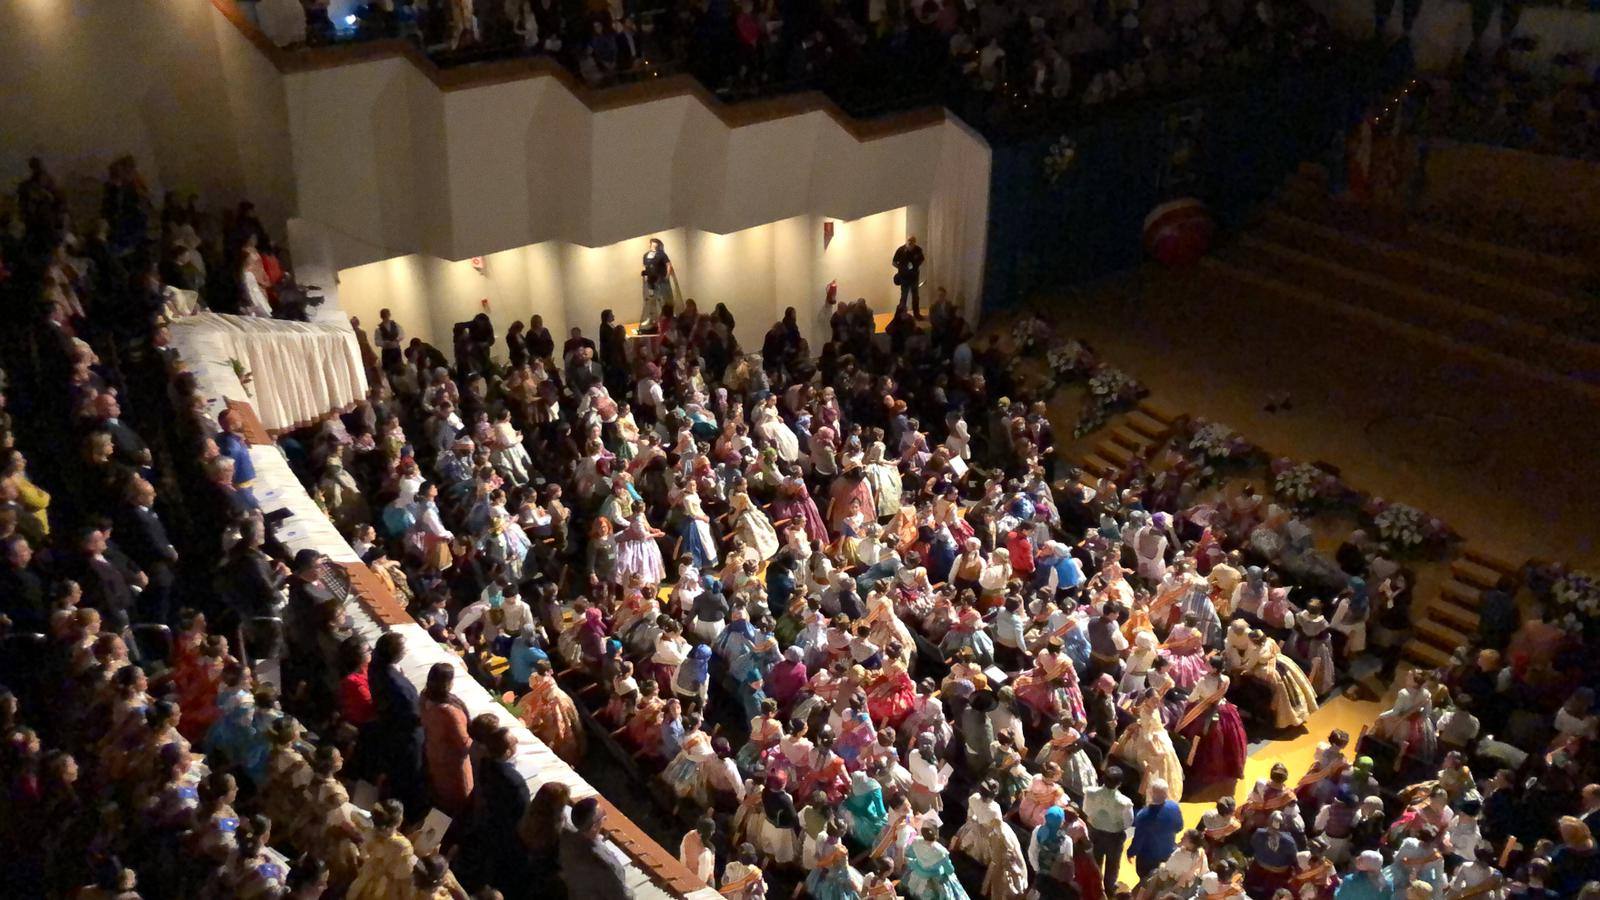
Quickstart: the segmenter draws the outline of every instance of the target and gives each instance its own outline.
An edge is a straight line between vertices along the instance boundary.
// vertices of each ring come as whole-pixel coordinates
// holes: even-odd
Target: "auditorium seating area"
[[[1387,42],[1384,10],[1294,0],[1018,5],[1008,0],[831,6],[227,0],[0,3],[0,120],[14,126],[0,158],[0,744],[0,897],[91,900],[1591,900],[1600,899],[1600,554],[1592,531],[1600,516],[1600,165],[1537,150],[1595,123],[1547,116],[1539,142],[1456,143],[1463,130],[1417,128],[1410,40]],[[1563,55],[1566,101],[1588,89]],[[1537,28],[1577,10],[1537,8]]]

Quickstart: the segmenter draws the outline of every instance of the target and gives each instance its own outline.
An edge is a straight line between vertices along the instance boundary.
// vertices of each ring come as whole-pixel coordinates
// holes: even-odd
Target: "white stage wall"
[[[414,254],[457,260],[555,241],[596,248],[671,228],[724,236],[804,216],[852,221],[906,206],[954,299],[977,305],[985,246],[990,152],[983,139],[949,116],[935,117],[879,135],[858,137],[821,109],[730,126],[693,93],[619,106],[593,108],[555,77],[537,77],[440,89],[409,59],[395,57],[289,74],[286,83],[301,217],[325,226],[339,269]]]
[[[134,155],[158,205],[165,189],[198,193],[209,210],[250,197],[268,222],[280,227],[295,205],[283,80],[271,61],[205,0],[2,0],[0,10],[0,184],[7,196],[25,175],[28,156],[42,157],[67,193],[74,220],[87,223],[99,214],[101,187],[109,162],[125,153]]]
[[[442,260],[520,253],[518,262],[503,264],[532,285],[508,296],[554,296],[589,277],[573,274],[614,268],[581,261],[566,250],[525,251],[529,246],[602,247],[675,228],[685,229],[671,252],[695,258],[704,289],[765,319],[768,308],[801,304],[839,271],[847,294],[891,290],[854,276],[856,244],[843,239],[837,252],[772,251],[819,244],[823,217],[843,223],[840,234],[889,210],[906,210],[897,229],[914,228],[930,254],[929,278],[949,287],[952,298],[977,312],[985,247],[990,153],[986,143],[954,118],[934,110],[869,122],[850,121],[808,94],[725,107],[669,78],[654,100],[638,89],[589,90],[535,67],[465,67],[444,72],[384,46],[362,45],[304,55],[275,49],[223,0],[12,0],[0,4],[0,119],[9,124],[0,149],[0,181],[10,186],[25,175],[28,155],[44,156],[71,194],[77,220],[94,218],[107,162],[124,152],[136,155],[157,204],[164,189],[198,192],[209,211],[252,198],[310,280],[332,290],[333,272],[397,257]],[[461,285],[413,321],[455,322],[458,290],[477,302],[478,289]],[[413,282],[455,284],[440,262],[393,264]],[[723,261],[720,245],[773,262],[751,268]],[[262,24],[277,36],[280,2],[261,4]],[[583,297],[562,302],[563,310],[594,307],[598,293],[585,288]],[[636,301],[630,283],[607,301],[622,309]]]
[[[636,322],[641,302],[639,263],[650,236],[660,237],[672,257],[683,296],[695,298],[703,313],[724,302],[737,320],[737,336],[746,349],[757,350],[767,329],[789,305],[795,307],[808,339],[816,350],[827,337],[824,306],[825,286],[837,279],[841,300],[865,297],[876,312],[892,311],[898,298],[889,260],[904,238],[910,210],[901,207],[851,221],[834,220],[834,238],[824,247],[822,217],[800,216],[726,234],[683,228],[669,229],[596,248],[550,241],[485,256],[482,275],[467,261],[453,262],[415,253],[340,271],[339,303],[368,330],[378,322],[378,310],[387,307],[407,331],[449,352],[451,326],[483,311],[482,300],[489,300],[488,312],[502,336],[512,321],[540,314],[559,342],[574,325],[593,337],[603,308],[612,308],[622,322]],[[931,280],[924,289],[924,304],[932,301],[935,286]]]

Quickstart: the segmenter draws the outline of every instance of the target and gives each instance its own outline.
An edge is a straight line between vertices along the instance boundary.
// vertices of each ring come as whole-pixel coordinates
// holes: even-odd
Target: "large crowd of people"
[[[1330,50],[1335,42],[1325,19],[1302,0],[1277,0],[1250,5],[1239,0],[1167,0],[1089,3],[943,2],[824,4],[747,0],[736,3],[580,4],[543,0],[419,2],[367,4],[352,29],[336,29],[323,3],[307,3],[308,39],[313,43],[353,36],[404,35],[420,41],[443,63],[517,54],[547,55],[561,61],[590,84],[601,85],[678,71],[691,71],[713,89],[735,97],[815,85],[832,90],[845,102],[874,109],[950,96],[970,115],[1019,115],[1084,108],[1146,93],[1180,91],[1226,72],[1253,69],[1282,62],[1304,64]]]
[[[651,333],[634,337],[609,313],[593,340],[576,327],[559,342],[537,317],[498,336],[486,317],[457,329],[450,358],[386,314],[361,340],[372,391],[355,409],[279,439],[293,469],[364,560],[426,631],[563,759],[637,772],[641,797],[659,787],[681,828],[663,836],[689,869],[735,900],[789,891],[815,898],[1342,898],[1595,897],[1600,868],[1593,653],[1536,608],[1485,616],[1480,643],[1441,671],[1412,670],[1366,734],[1329,730],[1303,773],[1279,765],[1232,800],[1252,746],[1300,734],[1404,622],[1412,578],[1379,544],[1355,533],[1328,566],[1305,566],[1306,524],[1251,490],[1218,496],[1181,456],[1090,485],[1060,477],[1053,425],[996,338],[982,338],[942,296],[923,320],[902,309],[894,336],[877,334],[866,302],[840,304],[814,354],[790,311],[748,352],[725,306],[706,312],[667,291]],[[103,220],[78,230],[42,163],[23,184],[0,250],[0,296],[14,322],[0,339],[7,405],[0,419],[0,609],[6,615],[0,693],[0,882],[8,896],[299,897],[630,896],[619,862],[600,835],[606,808],[548,783],[532,795],[513,764],[517,736],[489,716],[467,717],[450,664],[411,681],[398,631],[366,644],[319,553],[286,553],[254,494],[254,469],[236,412],[214,416],[168,341],[172,275],[187,274],[198,303],[277,310],[286,268],[246,206],[218,228],[189,201],[169,205],[159,226],[126,161],[107,179]],[[1190,828],[1177,803],[1185,797],[1222,797]],[[451,817],[443,837],[414,830],[432,808]]]

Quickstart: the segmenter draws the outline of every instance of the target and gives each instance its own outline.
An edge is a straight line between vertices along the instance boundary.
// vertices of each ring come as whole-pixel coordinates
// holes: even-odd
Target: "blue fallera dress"
[[[968,896],[958,879],[948,850],[940,844],[927,842],[920,839],[912,844],[906,856],[906,870],[901,884],[912,900],[968,900]]]

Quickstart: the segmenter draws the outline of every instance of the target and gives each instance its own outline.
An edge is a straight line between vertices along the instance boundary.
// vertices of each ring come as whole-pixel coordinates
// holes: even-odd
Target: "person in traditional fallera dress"
[[[1288,728],[1303,724],[1319,706],[1314,689],[1296,664],[1281,653],[1277,641],[1258,630],[1248,632],[1249,649],[1245,651],[1240,667],[1243,672],[1260,680],[1272,689],[1271,704],[1276,728]]]
[[[719,553],[712,533],[709,515],[704,511],[694,481],[686,480],[678,499],[681,518],[679,526],[680,554],[688,555],[697,569],[709,569],[715,567],[719,560]]]
[[[1413,670],[1408,677],[1407,684],[1399,690],[1391,707],[1377,718],[1372,730],[1372,736],[1396,745],[1402,757],[1418,760],[1432,760],[1437,750],[1437,734],[1432,713],[1432,697],[1425,687],[1426,675],[1420,670]]]
[[[1245,879],[1246,889],[1252,897],[1271,897],[1276,890],[1285,886],[1293,874],[1297,848],[1294,838],[1286,829],[1282,812],[1273,812],[1265,826],[1259,829],[1251,836],[1250,843],[1252,860]]]
[[[715,884],[716,856],[715,846],[716,822],[709,817],[703,817],[692,830],[688,830],[680,842],[678,859],[687,869],[707,885]]]
[[[1181,621],[1170,629],[1165,641],[1160,644],[1159,651],[1169,663],[1169,673],[1178,687],[1187,691],[1211,670],[1206,661],[1205,635],[1198,628],[1198,618],[1192,613],[1185,613]]]
[[[1051,726],[1051,738],[1043,744],[1035,758],[1035,764],[1042,767],[1049,763],[1059,766],[1062,773],[1061,782],[1070,795],[1081,798],[1086,791],[1099,786],[1098,774],[1091,759],[1084,749],[1085,742],[1077,728],[1057,722]]]
[[[830,828],[826,829],[818,847],[816,864],[804,882],[804,891],[814,900],[859,900],[863,884],[863,877],[850,864],[848,851],[838,834]]]
[[[987,838],[990,844],[989,859],[983,882],[983,892],[987,900],[1021,900],[1028,895],[1030,886],[1026,856],[1015,831],[1007,825],[1002,824],[990,830]]]
[[[1185,773],[1161,716],[1161,699],[1154,691],[1146,691],[1135,704],[1135,721],[1127,727],[1112,745],[1110,754],[1130,761],[1142,774],[1140,793],[1148,796],[1150,785],[1157,780],[1165,780],[1172,797],[1182,797]]]
[[[374,835],[363,844],[364,860],[346,895],[351,900],[387,900],[408,896],[412,872],[416,859],[411,843],[399,830],[403,817],[403,809],[397,801],[382,801],[373,811],[372,820]]]
[[[1336,729],[1330,733],[1327,740],[1318,743],[1309,769],[1296,786],[1295,790],[1303,808],[1309,814],[1334,798],[1341,790],[1341,778],[1350,765],[1344,754],[1349,742],[1348,732]]]
[[[960,852],[985,865],[990,861],[992,850],[989,835],[996,830],[1007,827],[1003,821],[1002,809],[996,799],[1000,790],[998,783],[990,779],[984,779],[968,799],[966,820],[957,832],[951,843],[951,850]]]
[[[764,855],[778,865],[792,865],[800,859],[803,833],[800,820],[791,795],[787,791],[788,779],[784,772],[776,771],[768,776],[760,794],[759,808],[747,821],[746,830],[750,839]]]
[[[580,719],[573,701],[558,684],[547,660],[536,664],[533,676],[529,682],[529,691],[517,701],[519,718],[546,746],[568,763],[575,765],[583,759],[585,740]]]
[[[746,547],[753,550],[759,561],[766,561],[776,554],[781,544],[769,518],[751,500],[748,494],[742,491],[732,495],[729,502],[728,523],[729,529],[741,539]]]
[[[856,771],[851,775],[849,795],[841,805],[848,825],[848,836],[855,845],[870,850],[877,843],[888,823],[888,813],[884,804],[882,786],[863,771]]]
[[[982,666],[987,666],[993,662],[994,645],[984,626],[983,615],[976,607],[971,593],[965,590],[957,595],[955,606],[955,621],[940,644],[940,650],[948,658],[956,657],[964,651],[970,651],[975,662]]]
[[[641,508],[630,518],[627,527],[617,534],[617,547],[618,561],[613,579],[617,585],[626,585],[632,577],[653,591],[666,576],[661,552],[657,539],[663,537],[664,533],[650,525]]]
[[[1190,740],[1191,745],[1187,760],[1188,778],[1194,782],[1205,783],[1242,777],[1248,750],[1248,739],[1238,711],[1226,697],[1231,679],[1208,664],[1208,671],[1191,687],[1188,706],[1173,729]],[[1220,663],[1220,658],[1214,655],[1210,664]]]
[[[1327,620],[1322,614],[1322,602],[1314,598],[1307,603],[1305,607],[1295,618],[1294,634],[1291,640],[1291,654],[1303,668],[1319,697],[1328,694],[1337,683],[1338,673],[1333,654],[1333,630]]]
[[[968,896],[957,878],[950,853],[939,840],[938,830],[931,825],[923,827],[917,840],[912,843],[906,855],[906,870],[901,885],[912,900],[968,900]]]
[[[1016,809],[1017,821],[1029,829],[1038,828],[1045,820],[1047,813],[1066,804],[1067,796],[1061,785],[1062,772],[1060,766],[1052,762],[1042,764],[1040,773],[1035,776],[1020,798]]]
[[[1280,819],[1280,827],[1299,832],[1303,830],[1303,822],[1300,816],[1298,798],[1289,784],[1287,767],[1281,763],[1276,763],[1270,768],[1268,778],[1257,780],[1238,812],[1242,829],[1247,833],[1254,832],[1267,826],[1275,815]]]

